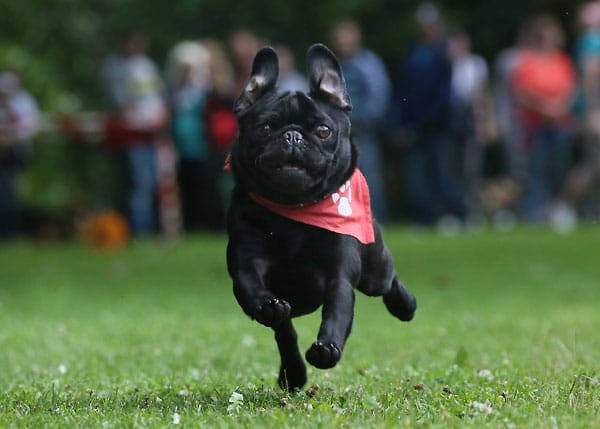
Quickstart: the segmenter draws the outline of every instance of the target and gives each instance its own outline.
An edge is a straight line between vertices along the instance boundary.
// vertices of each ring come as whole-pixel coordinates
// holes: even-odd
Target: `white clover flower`
[[[175,425],[179,425],[181,421],[181,419],[180,415],[176,412],[175,412],[172,417],[172,424]]]
[[[58,372],[62,375],[66,374],[67,370],[67,366],[66,365],[61,363],[58,367]]]
[[[227,410],[231,413],[238,412],[242,406],[243,404],[243,396],[242,394],[235,391],[233,391],[229,399],[229,404]]]
[[[490,414],[494,411],[489,402],[487,400],[485,403],[481,403],[476,401],[472,401],[469,405],[474,410],[476,414]]]
[[[483,369],[478,371],[477,375],[481,378],[491,381],[494,377],[491,371],[487,369]]]

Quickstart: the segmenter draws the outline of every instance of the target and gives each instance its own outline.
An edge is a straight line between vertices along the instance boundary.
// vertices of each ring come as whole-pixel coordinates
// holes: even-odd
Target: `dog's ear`
[[[245,85],[244,89],[238,98],[234,103],[234,112],[237,113],[249,107],[267,91],[274,88],[277,82],[279,73],[279,64],[277,54],[273,48],[265,46],[255,55],[251,74]]]
[[[347,111],[352,111],[352,106],[351,101],[346,89],[345,81],[341,67],[335,55],[323,44],[315,44],[310,47],[307,52],[307,68],[310,84],[310,95],[316,98],[324,99]]]

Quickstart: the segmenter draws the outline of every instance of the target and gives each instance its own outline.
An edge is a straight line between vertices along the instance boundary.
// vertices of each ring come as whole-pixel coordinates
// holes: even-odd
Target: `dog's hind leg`
[[[297,389],[301,389],[307,381],[306,368],[298,347],[297,340],[297,334],[292,324],[291,319],[287,319],[275,328],[275,337],[280,355],[281,359],[281,363],[278,380],[279,385],[283,390],[293,391]]]
[[[388,292],[383,295],[383,301],[390,313],[402,321],[411,321],[416,310],[416,298],[405,288],[396,275],[394,275],[391,286]]]
[[[410,321],[414,316],[416,309],[416,299],[404,286],[399,280],[395,272],[393,265],[393,259],[389,249],[382,243],[378,229],[376,230],[378,239],[377,243],[373,246],[366,248],[363,254],[363,274],[357,288],[363,293],[369,296],[382,296],[385,304],[389,312],[394,316],[403,321]]]

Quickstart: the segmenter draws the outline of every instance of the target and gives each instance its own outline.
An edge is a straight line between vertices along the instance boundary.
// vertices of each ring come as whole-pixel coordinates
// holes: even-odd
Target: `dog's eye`
[[[322,139],[326,139],[327,138],[331,135],[331,131],[329,127],[325,125],[319,125],[318,127],[317,125],[316,131],[317,135]]]
[[[258,136],[262,137],[266,137],[270,135],[271,131],[271,129],[270,125],[266,124],[262,124],[264,125],[260,125],[257,129],[257,132]]]

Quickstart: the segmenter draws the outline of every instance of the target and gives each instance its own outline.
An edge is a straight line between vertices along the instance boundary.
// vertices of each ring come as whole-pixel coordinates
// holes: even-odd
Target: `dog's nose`
[[[284,138],[287,144],[290,145],[298,144],[303,142],[303,137],[301,133],[297,131],[288,131],[284,133]]]

